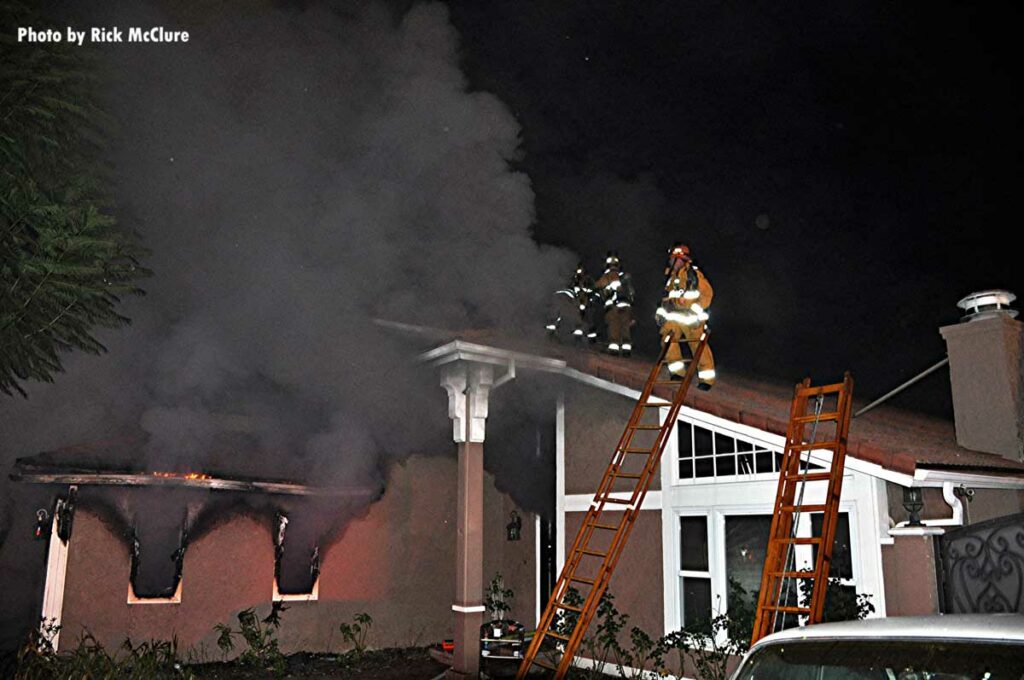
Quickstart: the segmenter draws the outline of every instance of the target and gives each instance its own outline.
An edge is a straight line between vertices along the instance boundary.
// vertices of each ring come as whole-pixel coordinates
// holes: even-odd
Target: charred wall
[[[362,611],[370,614],[374,621],[369,643],[375,647],[423,645],[451,636],[455,557],[456,463],[451,457],[414,457],[390,467],[386,493],[363,514],[351,521],[333,543],[323,550],[317,601],[287,603],[279,636],[285,651],[329,651],[344,647],[337,626]],[[181,646],[219,659],[213,627],[220,622],[237,626],[236,613],[251,606],[265,613],[271,602],[274,571],[274,550],[270,524],[248,514],[219,522],[189,545],[184,558],[181,603],[127,604],[130,561],[127,545],[97,515],[80,509],[70,546],[63,615],[62,649],[72,648],[87,630],[106,646],[116,648],[126,636],[136,640],[177,638]],[[534,590],[533,517],[495,489],[492,476],[486,476],[485,575],[500,569],[516,593],[512,616],[532,621]],[[523,516],[523,539],[518,542],[505,542],[505,519],[514,508]]]

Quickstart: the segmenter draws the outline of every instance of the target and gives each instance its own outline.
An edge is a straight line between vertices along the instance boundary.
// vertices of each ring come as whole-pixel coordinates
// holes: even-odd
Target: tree
[[[52,382],[54,374],[62,371],[61,353],[76,349],[99,354],[106,349],[93,335],[94,329],[116,327],[130,323],[117,309],[123,295],[142,293],[135,282],[149,273],[138,264],[144,252],[133,235],[117,227],[104,193],[108,173],[103,162],[103,139],[110,122],[97,104],[95,69],[83,48],[61,43],[18,43],[16,34],[0,34],[0,286],[0,391],[25,395],[19,381],[35,380]],[[43,27],[46,22],[22,4],[1,2],[0,25],[10,32],[26,26]]]

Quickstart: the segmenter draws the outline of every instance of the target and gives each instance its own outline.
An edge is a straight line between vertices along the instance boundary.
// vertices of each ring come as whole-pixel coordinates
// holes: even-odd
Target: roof
[[[943,470],[1024,478],[1024,463],[1015,462],[998,455],[968,449],[957,445],[953,423],[927,415],[884,406],[872,410],[851,422],[847,455],[877,465],[890,471],[912,476],[919,470]],[[596,386],[619,386],[638,392],[643,388],[651,369],[651,359],[614,357],[591,349],[559,344],[512,341],[483,332],[458,333],[429,329],[415,329],[423,338],[434,342],[434,349],[420,356],[426,360],[448,360],[459,358],[499,363],[515,360],[517,366],[570,375],[577,373],[595,378]],[[785,437],[794,387],[734,375],[720,368],[715,387],[709,392],[690,390],[684,404],[703,412]]]
[[[972,641],[995,640],[1012,644],[1024,645],[1024,615],[1017,613],[957,614],[879,618],[819,624],[789,629],[763,638],[751,650],[773,644],[800,641],[851,639],[939,639]]]

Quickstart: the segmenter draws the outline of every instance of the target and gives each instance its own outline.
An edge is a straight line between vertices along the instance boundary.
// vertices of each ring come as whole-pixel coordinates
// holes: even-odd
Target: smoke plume
[[[400,13],[381,3],[348,2],[312,5],[118,2],[54,11],[57,21],[78,27],[158,25],[191,33],[188,44],[93,46],[105,70],[105,99],[119,127],[110,134],[118,217],[152,250],[146,298],[124,304],[133,326],[100,336],[110,352],[103,356],[70,355],[54,385],[28,385],[28,400],[9,398],[0,403],[4,469],[18,456],[107,437],[138,436],[137,468],[149,470],[214,470],[224,473],[376,489],[386,460],[446,441],[445,400],[434,376],[414,365],[416,349],[407,339],[373,326],[374,317],[447,328],[491,327],[516,336],[535,326],[547,297],[575,261],[568,252],[539,246],[532,238],[533,194],[528,176],[509,167],[520,156],[520,127],[503,103],[486,92],[471,91],[459,65],[458,38],[441,4],[417,4]],[[9,522],[35,516],[31,490],[3,481]],[[142,527],[146,494],[127,494],[122,517]],[[0,558],[5,576],[26,567],[9,538]],[[22,626],[34,616],[31,602],[18,612]],[[161,532],[174,534],[180,514]]]

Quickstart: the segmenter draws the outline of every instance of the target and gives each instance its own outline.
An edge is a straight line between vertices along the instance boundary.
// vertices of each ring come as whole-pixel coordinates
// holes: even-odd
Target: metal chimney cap
[[[967,313],[961,318],[961,322],[973,321],[1002,315],[1014,318],[1018,316],[1018,311],[1009,306],[1016,299],[1016,295],[1008,291],[999,289],[992,289],[969,294],[958,302],[957,306]]]

